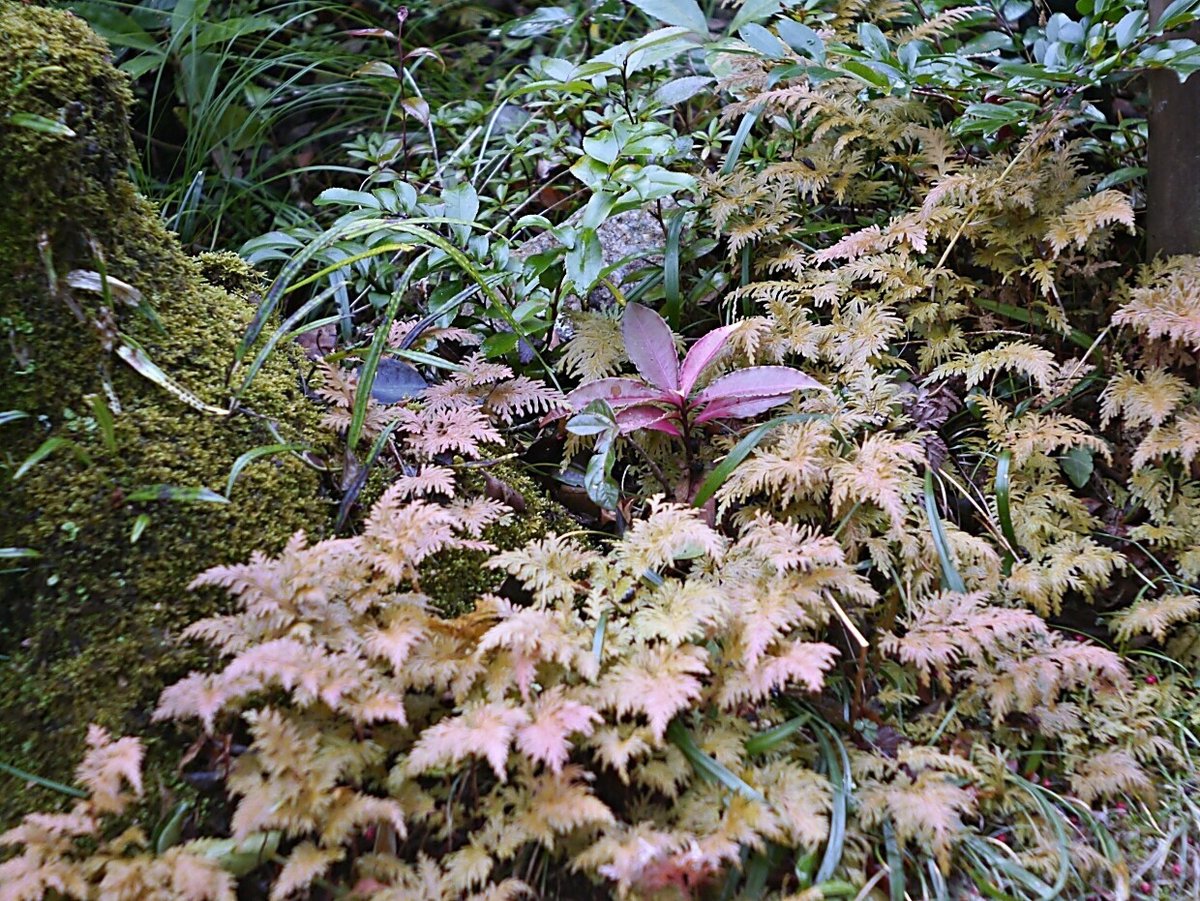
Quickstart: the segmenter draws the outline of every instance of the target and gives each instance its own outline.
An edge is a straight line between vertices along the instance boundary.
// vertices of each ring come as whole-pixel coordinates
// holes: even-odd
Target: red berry
[[[1002,832],[995,835],[996,840],[1003,843],[1007,843],[1008,837],[1006,833]]]
[[[1153,685],[1157,684],[1158,680],[1157,676],[1152,674],[1146,676],[1145,679],[1146,684]]]
[[[1041,781],[1042,786],[1047,788],[1051,787],[1053,783],[1049,776],[1045,776]]]
[[[1114,806],[1114,810],[1119,814],[1123,815],[1127,812],[1127,808],[1124,802],[1118,801]]]
[[[1181,876],[1183,871],[1182,867],[1179,863],[1175,863],[1172,867],[1172,874],[1177,877]]]
[[[1147,894],[1152,891],[1153,887],[1150,882],[1144,881],[1139,884],[1139,891]]]

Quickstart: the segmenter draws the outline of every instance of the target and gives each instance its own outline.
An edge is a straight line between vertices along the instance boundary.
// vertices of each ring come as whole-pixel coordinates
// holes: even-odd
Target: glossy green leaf
[[[1059,458],[1059,462],[1063,471],[1074,486],[1079,489],[1084,488],[1090,480],[1094,469],[1093,451],[1089,447],[1079,446],[1070,449]]]
[[[705,36],[709,34],[707,18],[695,0],[629,0],[630,4],[636,7],[650,17],[670,25],[685,28],[696,34]]]
[[[819,64],[824,64],[826,60],[826,48],[823,40],[815,30],[804,24],[790,19],[781,19],[775,24],[779,35],[791,48],[800,54],[806,56]]]
[[[752,23],[742,26],[737,35],[748,45],[769,59],[782,59],[786,54],[788,48],[781,40],[761,25]]]

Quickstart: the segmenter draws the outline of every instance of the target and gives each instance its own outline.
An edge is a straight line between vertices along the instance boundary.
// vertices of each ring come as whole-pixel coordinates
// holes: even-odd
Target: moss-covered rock
[[[244,294],[254,286],[255,273],[229,254],[190,259],[126,175],[131,160],[127,123],[130,96],[125,79],[110,63],[106,45],[72,14],[0,0],[0,348],[0,410],[20,410],[30,416],[2,425],[0,547],[29,548],[39,553],[0,578],[0,762],[69,780],[88,721],[122,732],[144,728],[158,691],[197,661],[173,639],[186,624],[212,611],[219,598],[185,590],[192,577],[213,563],[243,560],[256,548],[272,553],[298,528],[320,534],[330,519],[318,475],[287,455],[258,459],[242,472],[228,504],[130,500],[135,491],[156,485],[222,491],[231,466],[241,452],[280,440],[319,442],[318,411],[301,395],[297,356],[276,352],[244,398],[245,412],[223,417],[190,407],[121,360],[115,350],[134,341],[158,367],[208,405],[227,406],[226,369],[254,309]],[[105,272],[138,290],[153,316],[113,296],[109,310],[99,292],[67,286],[69,272]],[[48,797],[0,775],[0,826]],[[20,464],[51,437],[68,440],[14,481]],[[39,116],[71,129],[72,135],[32,127],[14,112]]]

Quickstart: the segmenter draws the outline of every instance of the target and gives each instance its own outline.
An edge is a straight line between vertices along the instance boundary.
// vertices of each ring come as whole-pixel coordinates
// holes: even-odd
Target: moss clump
[[[209,404],[226,404],[225,371],[254,308],[243,295],[256,287],[256,274],[229,254],[190,259],[129,181],[128,87],[99,38],[71,14],[0,0],[0,108],[36,114],[69,125],[73,138],[15,126],[0,113],[0,344],[0,410],[22,410],[31,417],[4,425],[0,546],[32,548],[41,555],[0,579],[0,761],[69,781],[88,721],[122,732],[145,727],[158,691],[201,660],[174,640],[185,625],[216,610],[223,598],[185,590],[194,575],[215,563],[244,560],[255,548],[274,553],[297,528],[320,534],[329,520],[317,475],[289,457],[261,458],[243,471],[228,504],[129,500],[137,489],[163,485],[221,491],[233,461],[247,449],[279,440],[320,442],[319,415],[297,386],[297,357],[277,351],[243,399],[248,413],[221,417],[190,408],[104,349],[116,331],[134,340],[161,369]],[[107,311],[99,294],[65,287],[68,271],[101,269],[138,289],[154,316],[117,301]],[[48,798],[0,776],[0,827]],[[15,469],[49,437],[71,440],[14,482]],[[93,397],[115,397],[111,434],[93,408]],[[142,514],[150,520],[135,544],[132,531]]]
[[[488,476],[498,480],[522,498],[525,506],[484,530],[482,537],[501,551],[514,549],[551,532],[567,531],[577,526],[564,509],[545,495],[535,481],[517,465],[502,462],[486,470]],[[485,564],[491,555],[487,552],[457,550],[438,554],[420,569],[421,590],[429,596],[444,615],[451,617],[470,611],[480,594],[497,591],[507,576],[503,572],[486,568]],[[460,492],[466,496],[486,493],[486,479],[481,470],[468,470],[468,474],[460,480]]]

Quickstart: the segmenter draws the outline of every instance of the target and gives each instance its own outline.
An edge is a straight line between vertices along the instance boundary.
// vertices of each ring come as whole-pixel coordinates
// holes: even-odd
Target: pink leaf
[[[721,399],[744,399],[777,395],[788,395],[793,391],[824,387],[820,382],[797,370],[782,366],[759,366],[736,371],[712,381],[698,396],[695,402],[699,404]]]
[[[682,433],[675,421],[678,414],[673,410],[666,410],[659,406],[648,404],[641,404],[627,407],[616,414],[615,419],[622,434],[641,429],[650,429],[681,437]]]
[[[568,394],[567,400],[573,410],[582,410],[590,402],[599,399],[606,400],[614,409],[632,404],[659,401],[673,402],[673,398],[663,396],[663,392],[635,379],[629,378],[607,378],[583,385]]]
[[[665,391],[677,391],[679,387],[679,364],[670,327],[657,313],[640,304],[629,303],[624,314],[622,328],[627,354],[645,380]]]
[[[740,325],[734,324],[710,331],[695,342],[686,355],[681,368],[681,379],[680,390],[685,396],[689,394],[703,371],[723,350],[732,334]]]
[[[742,419],[751,417],[786,403],[790,398],[791,394],[739,399],[721,398],[707,405],[694,421],[699,424],[716,419]]]

